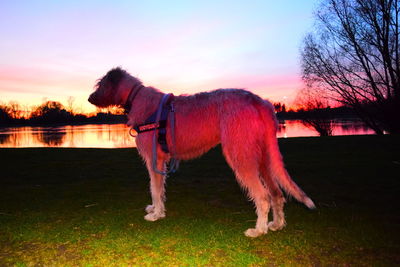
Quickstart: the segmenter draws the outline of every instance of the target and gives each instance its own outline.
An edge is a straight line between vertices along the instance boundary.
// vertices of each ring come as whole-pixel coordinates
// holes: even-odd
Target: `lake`
[[[70,147],[93,148],[118,148],[135,147],[135,139],[129,135],[129,127],[123,124],[92,124],[90,125],[60,126],[54,127],[8,127],[0,128],[0,147],[20,148],[25,147]],[[305,126],[297,120],[280,121],[277,137],[282,138],[313,136],[318,136],[317,132]],[[375,133],[360,121],[350,120],[341,120],[333,123],[333,135],[349,135],[372,134]]]

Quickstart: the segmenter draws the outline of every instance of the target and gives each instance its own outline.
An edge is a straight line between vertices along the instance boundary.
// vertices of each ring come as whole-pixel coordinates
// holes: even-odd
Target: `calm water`
[[[129,135],[129,128],[123,124],[115,124],[113,125],[84,125],[72,126],[50,127],[16,127],[0,128],[0,147],[80,147],[103,148],[114,148],[135,147],[135,139]],[[317,132],[304,126],[300,121],[294,120],[287,120],[281,122],[279,126],[278,137],[283,137],[318,136]],[[342,121],[334,123],[333,135],[346,135],[373,134],[373,131],[366,127],[360,121]]]

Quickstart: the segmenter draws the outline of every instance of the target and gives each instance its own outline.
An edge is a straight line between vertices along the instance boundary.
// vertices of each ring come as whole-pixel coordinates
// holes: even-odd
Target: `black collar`
[[[139,92],[144,86],[142,84],[138,83],[132,87],[130,92],[124,105],[125,112],[127,115],[130,111],[132,106],[132,103],[135,98]]]

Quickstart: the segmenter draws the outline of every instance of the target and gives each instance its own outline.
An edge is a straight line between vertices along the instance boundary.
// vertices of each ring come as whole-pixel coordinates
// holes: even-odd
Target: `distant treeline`
[[[311,119],[316,118],[329,120],[336,119],[357,118],[357,115],[353,109],[345,106],[331,108],[330,107],[324,108],[317,108],[309,110],[302,108],[295,110],[288,110],[290,111],[282,110],[277,110],[277,118],[280,120],[296,120]]]
[[[7,104],[0,105],[0,126],[27,125],[43,125],[66,124],[95,124],[126,123],[127,118],[122,109],[115,108],[106,110],[99,110],[95,115],[90,115],[74,112],[72,108],[66,108],[59,102],[51,101],[47,101],[29,111],[23,111],[18,103],[14,102]],[[324,108],[308,110],[302,109],[287,111],[285,105],[280,103],[275,103],[274,105],[279,120],[295,119],[302,120],[306,118],[321,118],[329,120],[335,118],[353,118],[357,116],[352,109],[348,107]]]
[[[122,110],[118,109],[112,109],[105,111],[100,110],[94,115],[89,115],[81,113],[75,113],[72,109],[68,111],[61,103],[53,101],[47,101],[39,106],[34,108],[30,111],[22,110],[20,106],[15,102],[13,102],[8,105],[0,105],[0,126],[37,125],[71,124],[112,123],[125,123],[127,120],[126,116]]]

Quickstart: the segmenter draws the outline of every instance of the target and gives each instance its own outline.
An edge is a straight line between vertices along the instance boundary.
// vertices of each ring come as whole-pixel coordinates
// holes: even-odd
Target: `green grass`
[[[317,210],[311,211],[295,201],[290,199],[285,208],[288,226],[282,230],[254,239],[245,238],[243,231],[254,225],[256,218],[252,204],[246,198],[217,148],[199,159],[183,163],[178,173],[168,178],[167,187],[167,218],[156,222],[148,222],[143,219],[145,206],[150,203],[147,173],[136,151],[131,149],[0,149],[1,168],[0,179],[0,266],[149,266],[160,264],[167,266],[206,266],[345,265],[382,265],[391,266],[400,264],[400,200],[400,136],[349,136],[344,137],[280,139],[280,143],[287,167],[293,178],[317,204]]]

